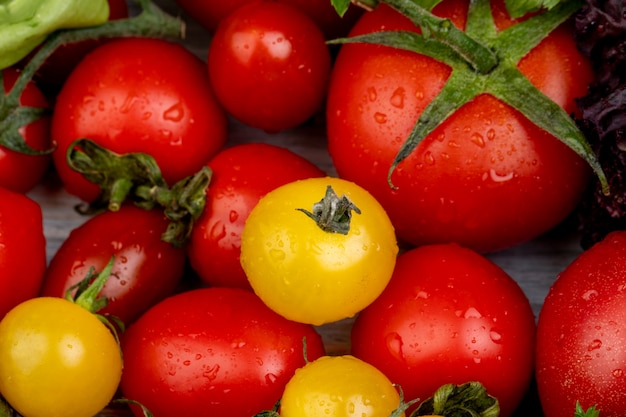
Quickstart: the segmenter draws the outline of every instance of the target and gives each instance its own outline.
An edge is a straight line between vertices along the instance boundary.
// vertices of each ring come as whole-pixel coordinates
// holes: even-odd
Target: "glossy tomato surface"
[[[46,243],[44,235],[42,210],[38,203],[21,193],[16,193],[0,187],[0,295],[0,319],[12,308],[24,301],[37,296],[46,268]]]
[[[459,109],[434,130],[394,171],[392,178],[395,189],[388,184],[387,175],[393,160],[421,113],[442,88],[451,71],[446,65],[419,54],[376,45],[350,44],[342,46],[332,73],[327,108],[329,150],[339,175],[368,189],[387,210],[401,240],[413,245],[454,241],[480,251],[495,251],[529,240],[553,227],[569,214],[578,202],[588,179],[589,170],[583,160],[552,136],[533,125],[518,112],[489,95],[480,95]],[[566,24],[553,32],[520,61],[518,67],[539,89],[570,113],[575,112],[574,98],[584,95],[591,77],[590,65],[577,50],[572,32]],[[383,29],[416,31],[415,26],[397,12],[383,5],[360,19],[351,33],[355,35]],[[459,27],[464,27],[467,1],[445,0],[434,9],[436,14],[448,17]],[[500,5],[493,14],[500,28],[511,24]]]
[[[215,99],[202,61],[180,45],[163,40],[144,38],[115,39],[99,47],[84,58],[71,74],[58,96],[52,120],[52,140],[59,144],[53,155],[54,164],[67,191],[86,201],[94,201],[100,188],[72,170],[66,162],[66,152],[71,143],[79,138],[88,138],[117,153],[144,152],[154,157],[162,172],[164,178],[170,185],[197,172],[222,146],[226,140],[227,124],[225,114]]]
[[[161,240],[161,236],[166,230],[168,221],[160,210],[146,210],[127,204],[118,211],[107,211],[93,216],[84,223],[71,231],[53,257],[47,269],[42,287],[41,294],[47,296],[64,297],[68,290],[85,278],[91,267],[97,272],[102,271],[113,255],[115,259],[111,275],[100,294],[110,299],[108,305],[99,313],[113,315],[122,320],[125,324],[129,324],[155,303],[172,294],[183,275],[186,258],[185,251]]]
[[[0,393],[22,416],[37,417],[62,416],[67,417],[92,417],[106,407],[116,393],[122,371],[122,359],[117,341],[109,329],[93,314],[86,309],[70,301],[54,297],[37,297],[19,304],[0,321]]]
[[[619,231],[612,233],[583,253],[561,272],[550,289],[538,318],[536,356],[536,376],[540,399],[546,417],[558,417],[571,415],[577,400],[586,409],[595,405],[601,416],[622,416],[626,399],[626,272],[623,267],[626,262],[626,232]]]
[[[286,148],[264,143],[247,143],[224,149],[207,163],[213,172],[207,193],[207,204],[205,210],[194,226],[187,250],[192,268],[196,271],[203,282],[212,286],[224,286],[251,289],[240,262],[241,234],[246,220],[250,212],[262,196],[281,185],[300,179],[323,176],[324,172],[311,162]]]
[[[11,190],[24,193],[29,191],[39,183],[47,172],[51,159],[50,155],[29,155],[11,150],[0,145],[0,185]],[[36,150],[41,151],[50,149],[50,118],[48,114],[20,129],[20,133],[27,145]],[[33,82],[29,82],[20,97],[20,104],[24,106],[49,109],[50,105],[42,93]],[[11,68],[2,70],[2,81],[5,93],[11,90],[19,75],[18,70]]]
[[[145,405],[155,416],[168,417],[192,416],[197,417],[227,416],[232,417],[250,417],[263,410],[271,409],[282,394],[284,387],[296,370],[305,364],[303,344],[305,338],[308,361],[313,360],[325,354],[322,339],[313,327],[288,321],[270,310],[252,292],[236,288],[209,288],[191,290],[166,299],[152,308],[128,329],[121,342],[126,363],[120,386],[124,395]],[[139,410],[135,410],[137,416],[143,416]]]
[[[392,224],[381,206],[364,188],[340,178],[324,177],[299,180],[283,185],[266,194],[250,212],[242,233],[241,264],[255,293],[272,309],[290,320],[319,325],[351,317],[368,305],[381,293],[389,281],[395,265],[398,248]],[[350,218],[346,229],[342,232],[327,225],[325,221],[315,220],[305,213],[315,214],[320,206],[338,207],[349,201],[351,208],[334,213],[321,211],[319,218],[324,220]],[[336,196],[328,201],[329,191]]]
[[[439,244],[412,249],[400,255],[390,283],[380,296],[356,318],[351,334],[352,352],[355,356],[375,366],[402,388],[407,399],[431,397],[438,388],[446,383],[461,384],[474,381],[482,382],[489,394],[499,399],[502,417],[511,416],[528,389],[533,371],[533,355],[535,336],[535,320],[529,301],[517,283],[499,267],[476,252],[455,244]]]
[[[250,126],[270,132],[274,132],[294,127],[308,120],[316,111],[320,110],[325,97],[331,64],[330,53],[322,33],[312,20],[301,11],[290,5],[270,0],[256,0],[238,8],[221,21],[211,43],[208,53],[208,71],[217,98],[227,111],[238,120]]]

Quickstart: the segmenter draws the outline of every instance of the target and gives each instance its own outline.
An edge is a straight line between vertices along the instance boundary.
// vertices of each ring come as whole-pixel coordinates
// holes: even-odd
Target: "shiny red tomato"
[[[209,161],[208,165],[212,170],[212,177],[207,193],[207,207],[194,226],[189,244],[187,248],[191,265],[204,283],[213,286],[224,286],[251,289],[250,285],[240,263],[241,233],[249,213],[263,195],[279,186],[295,180],[326,175],[323,171],[301,156],[285,148],[264,143],[250,143],[225,148]]]
[[[0,186],[18,192],[24,193],[29,191],[39,183],[47,172],[51,159],[49,155],[28,155],[8,149],[0,145]],[[50,117],[47,115],[21,128],[20,132],[27,145],[36,150],[46,150],[50,148]],[[34,82],[29,82],[23,92],[20,98],[21,105],[48,109],[50,105]],[[2,80],[4,91],[8,93],[16,81],[19,73],[14,67],[2,70]]]
[[[86,201],[93,201],[99,193],[99,187],[72,170],[66,162],[66,152],[71,143],[78,138],[88,138],[117,153],[144,152],[152,155],[162,171],[164,179],[171,184],[195,173],[220,149],[226,140],[227,122],[224,112],[215,99],[202,61],[180,45],[163,40],[146,38],[115,39],[97,48],[83,59],[68,78],[58,96],[52,120],[52,139],[58,146],[53,155],[54,164],[67,191]]]
[[[461,384],[475,380],[482,383],[490,394],[498,399],[503,417],[511,416],[528,389],[533,372],[533,355],[535,336],[535,318],[528,299],[515,281],[499,267],[476,252],[455,244],[438,244],[412,249],[400,255],[390,282],[379,298],[357,316],[351,334],[352,350],[353,354],[378,368],[402,388],[406,399],[430,398],[438,388],[446,383]]]
[[[257,0],[239,7],[221,21],[212,39],[208,54],[208,71],[217,98],[227,111],[234,117],[247,125],[267,131],[274,132],[294,127],[308,120],[316,111],[320,110],[325,97],[331,64],[330,52],[321,31],[309,17],[293,6],[272,0]]]
[[[335,10],[330,1],[324,0],[279,0],[285,3],[295,6],[307,14],[322,30],[328,39],[343,36],[347,33],[357,19],[362,13],[362,9],[355,6],[350,7],[344,16],[340,17]],[[255,0],[225,0],[221,1],[207,0],[176,0],[176,3],[194,19],[210,32],[214,33],[220,21],[222,20],[239,7]]]
[[[11,309],[24,301],[37,296],[46,268],[46,243],[43,231],[43,215],[40,205],[21,193],[15,193],[0,186],[0,295],[0,320]]]
[[[348,44],[342,46],[333,69],[327,105],[328,136],[329,150],[339,175],[368,189],[384,206],[392,220],[401,240],[413,245],[454,241],[480,251],[500,250],[533,238],[558,224],[571,212],[579,200],[588,179],[589,171],[584,161],[559,141],[530,122],[517,111],[487,94],[480,95],[460,108],[433,131],[394,171],[392,178],[395,190],[388,184],[387,175],[396,154],[412,129],[418,117],[442,88],[451,73],[450,67],[429,57],[408,51],[368,44]],[[520,61],[518,67],[540,90],[571,114],[576,109],[574,98],[584,95],[592,76],[589,62],[578,52],[570,26],[564,25],[554,31]],[[361,34],[383,29],[417,31],[415,25],[391,8],[382,5],[370,13],[366,13],[355,26],[351,34]],[[450,18],[459,27],[464,27],[468,2],[463,0],[445,0],[433,10],[436,14]],[[501,28],[514,23],[505,15],[501,2],[496,2],[494,14],[497,25]]]
[[[140,402],[156,416],[165,417],[193,416],[198,417],[226,416],[231,417],[250,417],[263,410],[271,409],[281,396],[285,386],[297,369],[305,365],[303,342],[306,338],[307,360],[311,361],[325,354],[322,339],[313,327],[286,320],[272,311],[252,292],[236,288],[206,288],[187,291],[166,299],[149,310],[127,330],[122,339],[122,348],[126,364],[120,385],[124,396]],[[135,410],[137,416],[143,416],[139,410]]]
[[[109,304],[98,313],[114,315],[128,325],[150,307],[173,293],[183,274],[186,258],[185,252],[161,240],[161,235],[165,232],[168,221],[160,210],[146,210],[129,205],[115,212],[107,211],[95,215],[73,230],[59,248],[51,260],[42,286],[41,295],[63,297],[68,289],[82,280],[92,267],[99,273],[114,255],[115,260],[111,276],[100,293],[109,299]]]
[[[541,404],[546,417],[558,417],[570,415],[577,401],[586,409],[595,405],[601,416],[623,416],[626,400],[626,269],[626,231],[612,233],[583,253],[559,274],[546,297],[538,318],[536,353],[536,378]]]

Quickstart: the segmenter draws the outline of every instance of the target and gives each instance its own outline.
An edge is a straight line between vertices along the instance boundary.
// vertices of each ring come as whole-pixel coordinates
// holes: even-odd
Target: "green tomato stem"
[[[318,202],[313,205],[312,212],[302,208],[297,209],[305,214],[314,221],[323,231],[331,233],[339,233],[345,235],[349,234],[352,211],[358,214],[362,211],[344,194],[340,199],[331,186],[328,184],[325,196]]]
[[[446,417],[498,417],[500,412],[499,402],[496,398],[488,394],[484,386],[478,382],[469,382],[461,385],[449,384],[441,386],[432,397],[421,403],[418,407],[411,415],[411,417],[416,417],[424,415],[436,415]]]
[[[206,203],[206,192],[212,176],[212,170],[207,166],[202,167],[198,172],[170,186],[164,180],[160,169],[153,157],[145,153],[130,153],[121,155],[113,152],[88,139],[78,139],[72,143],[67,152],[66,158],[69,166],[89,181],[100,186],[101,192],[97,199],[86,206],[77,208],[81,213],[88,214],[104,210],[117,211],[127,201],[133,202],[136,206],[149,210],[159,207],[163,209],[165,215],[170,221],[167,229],[162,236],[162,240],[180,248],[188,241],[194,224],[204,210]]]

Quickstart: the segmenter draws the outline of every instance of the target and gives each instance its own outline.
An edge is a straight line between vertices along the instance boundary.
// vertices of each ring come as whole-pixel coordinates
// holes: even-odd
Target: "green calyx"
[[[331,233],[337,233],[347,235],[350,229],[350,224],[353,210],[357,215],[361,213],[360,209],[346,196],[338,197],[330,184],[326,190],[325,196],[318,202],[313,205],[312,212],[302,208],[297,209],[305,214],[314,221],[323,231]]]
[[[598,177],[604,193],[609,195],[609,184],[593,150],[571,116],[562,108],[537,89],[517,67],[518,62],[557,27],[571,17],[581,6],[580,0],[568,0],[555,5],[549,9],[499,32],[495,25],[489,0],[476,0],[470,2],[465,32],[456,29],[449,20],[436,17],[429,10],[439,1],[427,0],[420,2],[410,0],[380,0],[410,19],[417,26],[421,28],[422,34],[406,31],[384,31],[329,41],[336,44],[355,43],[367,43],[383,45],[423,54],[446,64],[452,69],[451,75],[440,93],[421,114],[405,142],[392,162],[388,174],[388,184],[394,189],[392,175],[398,165],[415,150],[421,141],[461,107],[480,94],[489,94],[519,111],[530,121],[562,142],[585,160]],[[366,0],[375,6],[378,0]]]
[[[55,149],[39,150],[33,149],[26,144],[20,132],[20,128],[40,118],[48,112],[44,109],[23,106],[19,103],[21,95],[28,83],[50,55],[61,45],[83,41],[107,38],[142,36],[161,38],[165,37],[178,38],[184,35],[185,26],[183,21],[164,12],[149,0],[136,0],[143,10],[137,16],[126,19],[108,21],[108,2],[104,0],[78,0],[70,1],[64,0],[52,1],[40,0],[36,2],[23,0],[13,1],[0,0],[0,63],[4,56],[3,42],[8,42],[8,38],[18,41],[20,36],[3,34],[3,15],[8,20],[9,8],[14,4],[58,4],[76,5],[77,9],[67,10],[68,7],[59,6],[57,11],[67,20],[71,14],[80,14],[82,10],[88,10],[90,16],[93,8],[100,3],[106,3],[106,16],[104,22],[80,28],[61,29],[45,35],[41,46],[28,62],[21,72],[15,84],[10,91],[0,96],[0,146],[18,152],[31,155],[47,155]],[[0,87],[2,84],[2,76],[0,72]],[[79,3],[87,4],[79,8]],[[0,65],[1,69],[7,65]]]
[[[170,222],[161,239],[177,247],[183,247],[188,240],[194,224],[204,210],[206,202],[206,192],[213,173],[207,165],[195,174],[181,180],[170,187],[163,178],[159,167],[153,157],[144,153],[117,154],[88,139],[78,139],[72,143],[67,152],[67,164],[75,171],[83,175],[87,180],[100,186],[101,190],[99,197],[86,207],[77,207],[81,213],[92,213],[104,210],[117,211],[126,200],[146,210],[161,208]]]
[[[439,388],[432,397],[422,402],[410,417],[415,417],[429,415],[435,415],[445,417],[498,417],[500,413],[500,409],[499,404],[496,398],[490,395],[482,384],[476,381],[472,381],[461,385],[449,384],[444,385]]]
[[[23,58],[41,43],[55,30],[67,28],[74,28],[99,25],[107,21],[109,16],[109,8],[107,0],[8,0],[0,3],[0,69],[13,65]]]

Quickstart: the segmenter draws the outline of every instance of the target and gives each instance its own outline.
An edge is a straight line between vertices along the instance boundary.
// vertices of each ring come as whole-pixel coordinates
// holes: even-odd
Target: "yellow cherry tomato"
[[[93,417],[112,400],[120,381],[122,369],[122,358],[116,339],[108,328],[93,314],[83,307],[62,298],[42,297],[23,302],[6,314],[0,323],[0,393],[23,417]]]
[[[324,356],[312,362],[297,370],[292,378],[286,385],[280,405],[280,417],[374,417],[389,416],[400,407],[400,395],[389,379],[383,373],[373,366],[350,355],[342,356]],[[404,416],[403,413],[393,415]]]
[[[393,227],[384,209],[370,193],[354,183],[338,178],[325,177],[300,180],[286,184],[265,195],[251,211],[242,232],[241,253],[242,266],[255,293],[272,309],[290,320],[317,325],[336,321],[353,316],[377,298],[390,280],[398,252],[398,247]]]

